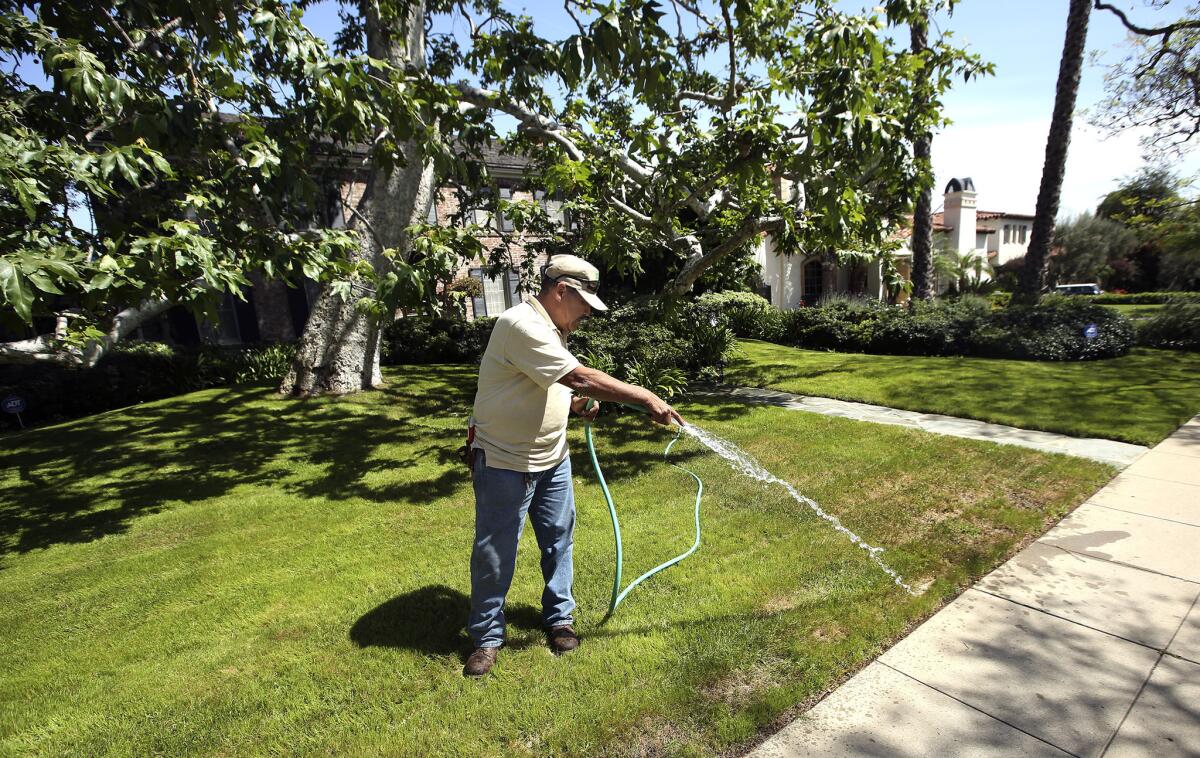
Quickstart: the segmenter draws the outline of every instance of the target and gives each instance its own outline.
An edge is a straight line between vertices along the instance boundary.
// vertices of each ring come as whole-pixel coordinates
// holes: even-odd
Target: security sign
[[[26,409],[26,402],[22,397],[15,395],[9,395],[3,399],[0,403],[4,412],[12,414],[18,414],[22,412]]]
[[[1084,330],[1084,335],[1086,340],[1090,341],[1094,339],[1098,336],[1098,326],[1094,323],[1089,323]]]

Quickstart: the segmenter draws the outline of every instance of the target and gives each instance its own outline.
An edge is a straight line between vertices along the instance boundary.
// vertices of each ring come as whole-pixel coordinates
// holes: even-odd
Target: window
[[[1028,226],[1023,224],[1019,228],[1019,237],[1018,242],[1021,244],[1025,244],[1027,241],[1027,236]]]
[[[434,190],[430,203],[429,209],[425,219],[425,223],[432,226],[438,225],[438,202],[440,198],[440,191]]]
[[[1003,224],[1003,243],[1007,244],[1011,243],[1012,239],[1012,225],[1008,224]]]
[[[482,296],[472,298],[473,312],[473,317],[488,316],[499,316],[504,310],[520,303],[519,286],[519,275],[514,269],[509,269],[495,277],[487,277],[482,268],[472,268],[469,275],[481,283],[483,292]]]
[[[241,342],[237,310],[235,306],[234,296],[226,291],[220,300],[217,313],[218,319],[216,323],[204,321],[201,325],[201,332],[206,341],[222,345],[235,344]]]
[[[513,220],[504,215],[498,204],[497,209],[498,227],[501,232],[512,232],[514,228]],[[499,188],[499,199],[502,201],[512,201],[512,188]]]
[[[803,268],[803,301],[805,305],[816,305],[823,294],[823,280],[824,268],[820,260],[814,260],[805,264]]]

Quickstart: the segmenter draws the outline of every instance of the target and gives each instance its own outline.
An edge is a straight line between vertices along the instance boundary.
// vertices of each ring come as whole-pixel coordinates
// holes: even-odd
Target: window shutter
[[[519,291],[520,277],[517,271],[510,269],[505,274],[509,306],[515,305],[521,302]]]
[[[480,295],[472,297],[472,305],[473,317],[481,317],[487,315],[486,302],[483,292],[483,272],[481,268],[472,268],[468,274],[480,284]]]

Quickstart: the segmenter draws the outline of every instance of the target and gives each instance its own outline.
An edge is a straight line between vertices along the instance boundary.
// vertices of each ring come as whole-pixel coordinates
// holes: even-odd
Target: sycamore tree
[[[498,0],[346,3],[338,43],[328,46],[303,25],[304,2],[109,2],[83,10],[66,3],[0,4],[0,47],[16,60],[38,60],[47,82],[4,73],[0,136],[1,292],[6,313],[28,323],[40,315],[54,319],[54,332],[0,348],[3,355],[89,363],[148,316],[182,302],[202,311],[224,292],[240,292],[250,271],[294,281],[302,274],[325,283],[283,390],[298,393],[352,391],[377,384],[379,328],[395,310],[438,303],[433,284],[481,247],[469,227],[431,228],[420,224],[435,184],[455,184],[469,200],[490,183],[477,158],[501,113],[517,124],[506,140],[532,160],[529,180],[565,202],[573,223],[567,230],[549,223],[544,203],[503,201],[498,205],[518,234],[536,234],[549,249],[573,249],[614,271],[637,276],[651,259],[666,274],[663,295],[685,294],[707,272],[770,234],[782,253],[815,252],[852,259],[883,248],[928,169],[912,155],[910,137],[941,125],[939,96],[956,76],[970,77],[985,67],[941,37],[915,52],[892,41],[934,6],[926,0],[892,0],[879,9],[847,14],[833,0],[692,2],[566,0],[570,32],[556,36]],[[90,202],[96,227],[83,230],[72,223],[71,205]],[[367,190],[353,205],[337,190],[352,173]],[[347,228],[329,230],[320,216],[339,205]]]
[[[330,46],[303,25],[304,2],[247,3],[230,0],[67,2],[0,2],[0,51],[9,63],[0,75],[0,315],[10,330],[23,324],[47,328],[33,338],[0,344],[0,361],[54,361],[89,366],[144,322],[179,304],[214,319],[217,303],[227,292],[241,297],[252,273],[296,283],[303,277],[324,282],[341,300],[352,301],[361,270],[380,278],[375,252],[402,244],[392,229],[408,227],[410,218],[371,220],[371,191],[352,204],[342,191],[347,176],[399,175],[409,167],[406,145],[430,144],[420,168],[454,158],[429,137],[441,109],[455,110],[447,90],[430,91],[433,82],[395,55],[391,38],[403,36],[409,4],[395,8],[363,3],[355,17],[373,29],[372,56],[353,45]],[[418,263],[400,258],[387,265],[394,300],[428,300]],[[344,229],[331,228],[335,214],[348,219]]]
[[[970,77],[984,66],[940,37],[915,53],[890,38],[915,20],[923,24],[931,4],[917,0],[890,2],[862,13],[845,13],[832,1],[800,3],[769,0],[715,3],[569,0],[563,5],[575,28],[563,38],[544,37],[536,20],[483,9],[469,19],[475,44],[463,61],[479,76],[457,85],[463,103],[473,108],[516,119],[514,143],[534,159],[536,180],[551,193],[560,193],[581,223],[576,249],[611,270],[637,276],[651,257],[669,274],[662,294],[683,295],[711,268],[769,233],[782,253],[819,252],[852,259],[885,248],[889,236],[911,210],[914,191],[929,168],[914,159],[909,137],[941,125],[939,97],[955,75]],[[919,82],[925,96],[913,97]]]

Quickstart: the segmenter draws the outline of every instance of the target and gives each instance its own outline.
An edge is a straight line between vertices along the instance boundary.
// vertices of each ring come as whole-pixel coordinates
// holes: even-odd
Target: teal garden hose
[[[703,493],[703,482],[695,473],[675,463],[670,464],[685,472],[695,480],[697,487],[695,499],[695,541],[687,551],[657,566],[638,577],[622,590],[621,585],[623,560],[621,531],[615,504],[598,461],[593,439],[592,425],[589,421],[585,426],[585,437],[591,461],[596,473],[603,495],[608,507],[613,526],[616,560],[612,593],[609,608],[601,624],[611,617],[620,603],[635,587],[648,578],[685,559],[699,548],[701,540],[700,506]],[[671,449],[681,437],[683,430],[682,425],[675,436],[667,445],[664,451],[664,459],[669,463],[668,457]],[[622,404],[629,408],[645,413],[645,409],[638,406]],[[591,409],[596,401],[590,399],[586,409]]]

